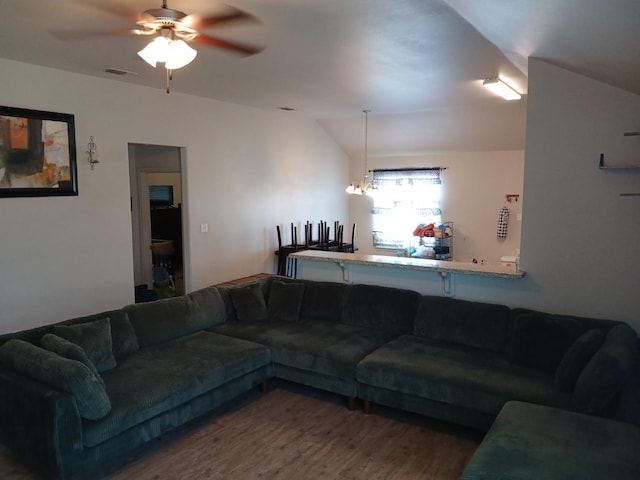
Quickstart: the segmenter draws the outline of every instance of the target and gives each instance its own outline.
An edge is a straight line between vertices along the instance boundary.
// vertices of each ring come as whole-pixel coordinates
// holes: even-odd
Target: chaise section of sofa
[[[105,335],[105,317],[98,315],[17,334],[18,339],[4,336],[6,346],[0,346],[0,440],[28,462],[51,472],[59,478],[90,478],[98,468],[119,461],[126,453],[156,437],[217,407],[272,377],[271,354],[266,346],[204,330],[224,321],[225,305],[217,289],[210,287],[182,297],[131,306],[107,313],[118,320],[107,329],[108,338],[97,339],[96,335]],[[68,380],[54,387],[49,380],[50,368],[43,365],[22,365],[7,356],[15,344],[45,358],[54,354],[41,346],[42,337],[53,332],[73,336],[86,346],[109,344],[114,361],[106,363],[96,377],[108,397],[109,409],[98,418],[81,413],[76,390],[68,388]],[[77,360],[61,359],[60,363],[91,375],[88,369]],[[47,375],[38,375],[43,369]]]

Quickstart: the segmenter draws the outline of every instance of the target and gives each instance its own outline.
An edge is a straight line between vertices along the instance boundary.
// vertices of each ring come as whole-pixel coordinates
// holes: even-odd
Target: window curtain
[[[412,235],[417,225],[433,223],[438,225],[442,222],[440,205],[442,184],[440,175],[442,167],[413,169],[374,170],[372,182],[377,188],[373,201],[372,218],[372,231],[374,247],[383,248],[396,248],[409,245],[418,241]]]

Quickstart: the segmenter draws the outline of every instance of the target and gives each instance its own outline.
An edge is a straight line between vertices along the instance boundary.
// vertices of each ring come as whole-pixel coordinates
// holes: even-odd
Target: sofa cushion
[[[308,281],[304,281],[305,285],[305,289],[299,318],[303,321],[319,321],[338,322],[341,320],[344,294],[347,285],[336,282]]]
[[[589,414],[600,413],[607,405],[619,392],[625,380],[631,373],[638,354],[637,333],[627,324],[621,324],[612,328],[606,336],[602,346],[589,361],[578,377],[573,395],[574,402],[579,410]]]
[[[224,304],[225,310],[225,315],[226,321],[237,321],[237,319],[230,292],[230,287],[216,287],[220,294]]]
[[[306,322],[269,321],[255,324],[228,323],[214,328],[216,332],[264,344],[272,350],[272,362],[325,375],[350,378],[354,379],[356,366],[360,360],[395,336],[391,333],[353,325],[318,321]]]
[[[78,361],[88,367],[104,387],[104,383],[95,366],[91,360],[88,357],[85,351],[78,345],[54,334],[47,334],[42,337],[41,342],[42,347],[61,356],[69,359]]]
[[[270,361],[270,350],[262,345],[205,331],[200,331],[173,341],[143,349],[119,362],[117,367],[104,374],[104,378],[113,408],[109,415],[98,421],[85,425],[83,440],[85,446],[90,447],[97,445],[141,423],[173,409],[217,388],[224,388],[226,383],[269,365]]]
[[[96,368],[99,373],[115,367],[116,361],[113,355],[112,346],[111,326],[110,319],[107,317],[92,322],[69,325],[56,325],[52,328],[54,334],[80,346],[85,352]]]
[[[262,285],[258,282],[248,284],[230,288],[229,291],[234,307],[236,314],[236,319],[240,322],[259,322],[268,320],[269,314]]]
[[[16,371],[36,380],[71,394],[75,399],[79,414],[83,419],[96,420],[106,416],[111,409],[110,401],[102,384],[86,365],[78,361],[69,359],[21,340],[13,339],[0,346],[0,362]]]
[[[219,291],[214,287],[207,287],[184,296],[164,299],[152,302],[135,304],[125,307],[132,324],[140,346],[145,347],[162,343],[190,334],[197,331],[206,329],[225,321],[225,306]]]
[[[269,318],[273,320],[298,321],[305,287],[305,283],[295,282],[284,282],[274,280],[271,284],[268,301],[268,308]]]
[[[420,302],[421,295],[414,291],[380,286],[366,285],[349,285],[345,290],[342,317],[343,323],[394,333],[398,335],[412,332],[416,313]]]
[[[422,296],[413,331],[415,335],[477,348],[485,349],[499,352],[506,352],[508,345],[510,328],[512,320],[511,310],[507,306],[460,300],[451,298],[431,296]]]
[[[516,310],[511,336],[510,357],[513,362],[521,365],[540,369],[554,373],[563,357],[569,348],[585,330],[583,323],[578,318],[567,316],[550,314],[525,310]]]
[[[507,400],[516,399],[562,407],[571,407],[571,396],[557,391],[553,384],[553,375],[542,371],[523,367],[511,363],[503,354],[445,343],[411,335],[403,335],[374,351],[362,360],[357,367],[357,379],[359,383],[439,402],[464,407],[481,412],[496,415]]]
[[[590,329],[577,338],[563,357],[556,371],[555,378],[555,384],[558,389],[565,392],[572,392],[580,374],[589,361],[601,346],[604,340],[604,333],[598,329]]]

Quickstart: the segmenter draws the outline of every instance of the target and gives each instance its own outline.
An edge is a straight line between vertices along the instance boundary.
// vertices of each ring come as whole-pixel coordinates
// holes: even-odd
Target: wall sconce
[[[88,149],[86,153],[88,157],[88,161],[91,166],[92,171],[93,170],[95,164],[99,163],[97,148],[97,146],[94,141],[93,136],[90,136],[90,141],[87,146]]]

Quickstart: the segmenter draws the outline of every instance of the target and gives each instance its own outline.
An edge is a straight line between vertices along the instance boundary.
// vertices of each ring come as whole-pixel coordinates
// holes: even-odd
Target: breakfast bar
[[[473,275],[518,279],[524,277],[525,272],[514,267],[478,264],[469,262],[460,262],[388,256],[324,251],[301,251],[290,255],[293,258],[313,261],[335,263],[342,267],[351,264],[364,265],[412,270],[437,272],[443,275],[454,273],[458,274]]]
[[[407,273],[414,279],[425,282],[429,281],[429,277],[438,278],[428,273],[436,273],[441,279],[442,283],[441,292],[447,296],[454,296],[454,285],[453,280],[456,275],[490,277],[498,279],[516,280],[525,277],[525,272],[514,266],[490,265],[467,262],[462,262],[378,255],[324,251],[314,251],[306,250],[290,254],[292,259],[303,261],[303,266],[309,262],[314,267],[318,267],[334,265],[339,268],[342,279],[345,283],[353,283],[353,270],[359,268],[372,269],[393,269],[398,273]]]

